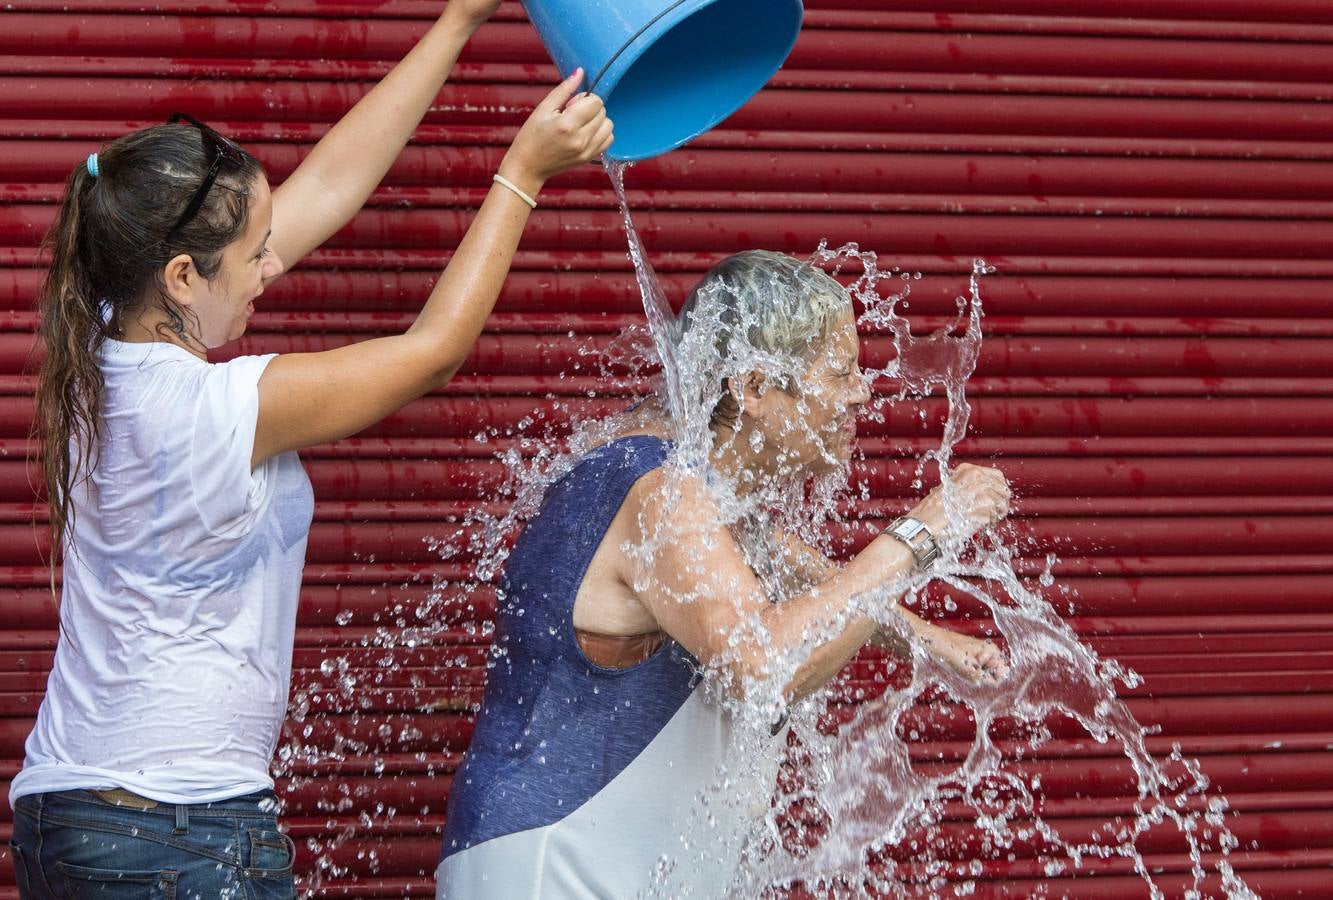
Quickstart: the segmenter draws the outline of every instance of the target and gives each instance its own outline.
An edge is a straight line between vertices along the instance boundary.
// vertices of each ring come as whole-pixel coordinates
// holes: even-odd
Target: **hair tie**
[[[94,152],[87,157],[86,164],[86,168],[89,175],[94,178],[99,177],[99,169],[98,154]]]

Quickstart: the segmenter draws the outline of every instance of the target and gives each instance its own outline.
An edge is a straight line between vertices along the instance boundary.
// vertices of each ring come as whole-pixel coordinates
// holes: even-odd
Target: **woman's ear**
[[[764,373],[757,370],[753,370],[745,376],[740,399],[743,414],[755,419],[759,416],[767,385]],[[731,379],[732,386],[736,384],[737,379]]]
[[[192,308],[195,297],[195,291],[199,289],[203,281],[190,255],[182,253],[177,255],[167,262],[162,271],[162,288],[172,301],[183,308]]]

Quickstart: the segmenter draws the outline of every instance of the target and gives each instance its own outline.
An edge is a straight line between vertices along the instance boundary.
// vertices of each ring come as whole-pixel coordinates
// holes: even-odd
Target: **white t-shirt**
[[[245,357],[213,365],[167,343],[133,344],[107,340],[100,358],[105,379],[102,445],[91,479],[74,490],[75,519],[64,565],[60,641],[35,727],[27,741],[24,767],[12,783],[10,798],[51,791],[121,787],[162,802],[189,803],[226,799],[273,786],[268,771],[287,705],[297,603],[313,505],[311,485],[295,453],[282,454],[251,470],[260,377],[272,356]]]

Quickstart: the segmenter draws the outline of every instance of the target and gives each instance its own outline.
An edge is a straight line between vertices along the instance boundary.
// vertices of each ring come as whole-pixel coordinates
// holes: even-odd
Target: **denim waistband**
[[[191,818],[216,816],[267,819],[276,817],[279,804],[273,791],[261,791],[233,798],[201,803],[179,804],[158,801],[156,806],[148,807],[138,803],[119,804],[100,796],[98,791],[81,789],[22,796],[15,803],[16,808],[26,805],[48,809],[66,803],[82,804],[104,810],[116,810],[143,816],[159,816],[169,819],[177,819],[179,809],[187,810]]]

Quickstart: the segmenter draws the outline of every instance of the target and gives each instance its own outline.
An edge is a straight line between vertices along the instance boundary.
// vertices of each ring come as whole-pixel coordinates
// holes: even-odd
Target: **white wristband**
[[[493,181],[510,190],[526,203],[530,208],[534,209],[538,206],[536,200],[511,181],[498,173],[493,176]]]

